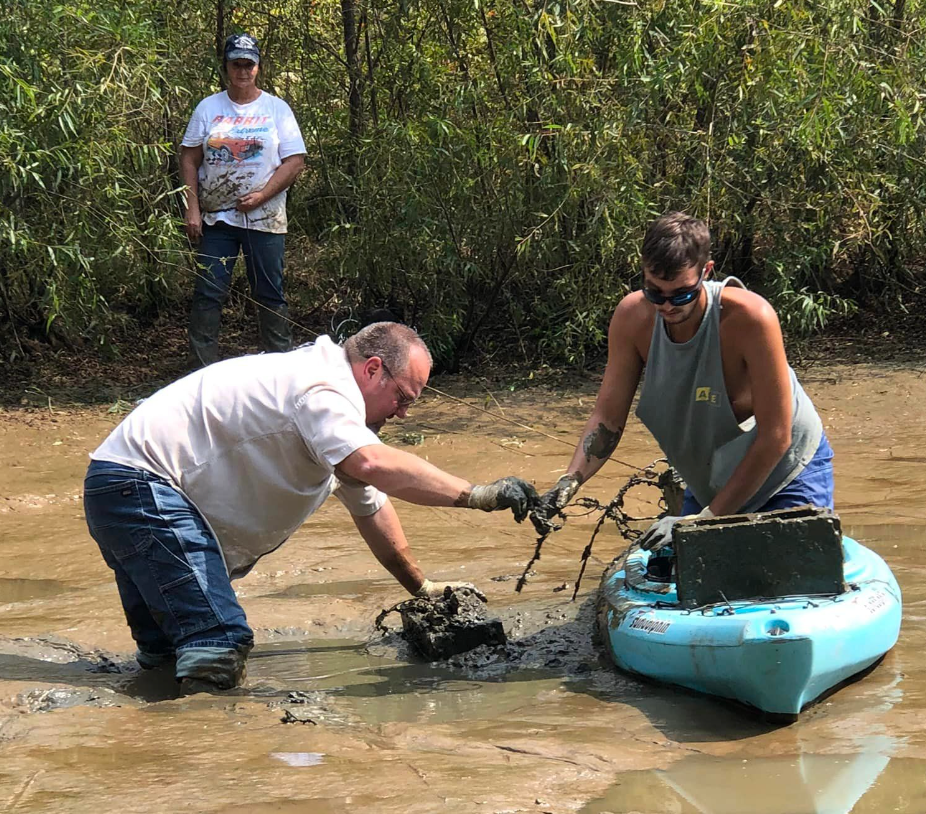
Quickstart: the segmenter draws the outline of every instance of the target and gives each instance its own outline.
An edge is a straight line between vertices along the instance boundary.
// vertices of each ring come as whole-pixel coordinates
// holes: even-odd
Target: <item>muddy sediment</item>
[[[488,594],[487,618],[499,619],[507,640],[428,664],[400,637],[398,619],[384,637],[372,625],[379,611],[407,598],[370,555],[343,509],[333,502],[235,587],[257,636],[246,686],[235,694],[181,698],[170,670],[139,671],[112,579],[83,525],[80,486],[87,455],[120,416],[100,412],[0,414],[0,700],[0,805],[14,812],[162,811],[251,812],[606,812],[869,812],[926,810],[926,659],[920,646],[926,626],[917,609],[926,599],[926,426],[921,422],[926,380],[918,371],[836,367],[800,377],[817,404],[836,454],[837,506],[845,532],[879,552],[892,567],[904,592],[905,616],[899,644],[873,673],[807,711],[794,726],[778,727],[746,717],[732,706],[687,692],[643,683],[612,670],[593,643],[596,579],[625,543],[608,527],[599,534],[577,602],[568,601],[596,517],[575,517],[548,539],[521,594],[513,587],[534,550],[535,531],[502,515],[396,505],[410,543],[430,578],[472,581]],[[514,429],[429,397],[395,431],[425,438],[413,451],[450,471],[479,481],[514,473],[547,487],[561,474],[571,453],[567,445]],[[496,394],[507,414],[574,442],[594,400],[589,392]],[[641,428],[632,421],[617,456],[644,465],[659,455]],[[631,470],[610,463],[582,492],[605,501],[615,494]],[[627,507],[640,516],[650,512],[650,494]]]

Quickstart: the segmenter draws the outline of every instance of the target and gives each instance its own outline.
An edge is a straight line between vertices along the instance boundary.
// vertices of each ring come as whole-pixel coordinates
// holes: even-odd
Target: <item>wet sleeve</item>
[[[388,498],[386,494],[371,486],[359,483],[350,484],[340,479],[338,485],[333,493],[353,516],[368,516],[376,513],[385,503]]]
[[[376,434],[366,426],[364,417],[347,397],[330,387],[318,386],[309,390],[299,401],[295,413],[295,422],[310,453],[315,460],[333,474],[335,466],[361,447],[382,443]]]
[[[191,147],[202,146],[207,132],[206,111],[206,99],[198,104],[191,117],[183,137],[182,146]]]
[[[284,100],[278,100],[277,121],[277,128],[279,140],[279,153],[281,160],[293,155],[306,154],[306,147],[299,127],[295,117],[289,105]]]

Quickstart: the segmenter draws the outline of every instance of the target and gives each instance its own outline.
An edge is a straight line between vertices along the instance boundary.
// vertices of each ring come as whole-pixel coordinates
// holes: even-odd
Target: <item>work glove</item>
[[[567,473],[559,478],[552,488],[541,496],[537,505],[531,515],[531,520],[539,534],[546,534],[551,530],[552,520],[570,501],[581,485],[581,481],[575,474]]]
[[[543,509],[552,515],[561,510],[567,505],[578,490],[581,484],[580,479],[574,474],[565,474],[559,478],[552,488],[540,498],[538,510]]]
[[[505,477],[486,485],[477,485],[473,487],[468,499],[469,508],[480,509],[488,512],[500,509],[511,508],[516,522],[521,523],[536,504],[539,498],[535,489],[532,485],[517,477]]]
[[[715,517],[709,508],[705,507],[699,514],[680,516],[667,515],[657,520],[643,535],[639,541],[640,548],[653,552],[658,551],[671,543],[673,530],[676,523],[681,520],[700,518],[701,519]]]
[[[435,599],[442,599],[445,595],[445,589],[457,590],[462,588],[466,588],[470,590],[483,602],[488,602],[485,594],[472,583],[460,581],[441,581],[435,582],[425,579],[420,588],[415,592],[415,596],[420,598]]]

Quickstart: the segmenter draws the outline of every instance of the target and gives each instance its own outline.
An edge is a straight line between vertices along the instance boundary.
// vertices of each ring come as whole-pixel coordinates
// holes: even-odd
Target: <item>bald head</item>
[[[344,348],[352,364],[374,357],[379,357],[391,371],[399,375],[407,370],[411,352],[415,350],[414,357],[425,356],[428,368],[432,365],[431,355],[426,345],[414,329],[396,322],[377,322],[365,327],[344,342]]]

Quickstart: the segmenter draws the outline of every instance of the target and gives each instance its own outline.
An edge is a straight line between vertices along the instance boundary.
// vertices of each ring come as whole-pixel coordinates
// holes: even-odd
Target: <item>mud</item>
[[[488,594],[487,614],[501,621],[508,642],[425,663],[396,632],[381,638],[372,625],[380,610],[407,598],[369,554],[341,506],[334,501],[236,586],[257,638],[245,687],[235,695],[181,697],[170,671],[138,671],[113,582],[84,527],[79,493],[87,454],[120,417],[105,411],[0,413],[0,700],[0,807],[13,812],[169,811],[278,812],[603,812],[921,812],[926,810],[926,613],[926,426],[922,419],[926,380],[919,372],[872,367],[829,367],[800,377],[819,408],[836,454],[837,506],[845,531],[886,557],[904,590],[904,621],[899,644],[871,674],[813,707],[788,728],[764,724],[719,701],[621,676],[602,660],[592,640],[596,578],[624,545],[611,524],[601,527],[575,604],[569,597],[597,517],[573,517],[548,539],[521,594],[513,590],[537,543],[533,528],[497,514],[396,505],[410,542],[429,578],[472,581]],[[594,399],[594,386],[574,391],[493,392],[507,416],[542,427],[564,443],[518,431],[429,396],[392,432],[423,437],[415,453],[477,482],[514,474],[547,488],[562,474]],[[617,456],[643,466],[659,453],[637,422],[630,422]],[[579,493],[605,502],[615,495],[631,471],[611,463]],[[641,517],[656,511],[652,494],[627,494],[626,512]]]
[[[684,758],[667,770],[628,773],[604,795],[581,809],[581,814],[627,814],[644,811],[654,814],[741,814],[745,811],[755,814],[821,814],[825,812],[854,812],[858,814],[879,814],[890,811],[919,812],[926,810],[926,789],[920,787],[911,798],[896,794],[896,785],[907,788],[920,786],[921,761],[886,756],[877,752],[864,752],[860,754],[802,754],[795,756],[746,759],[730,759],[696,756]]]

